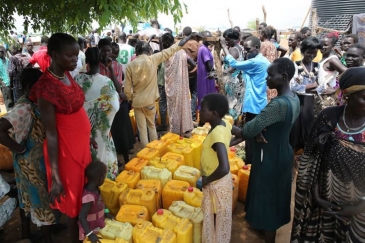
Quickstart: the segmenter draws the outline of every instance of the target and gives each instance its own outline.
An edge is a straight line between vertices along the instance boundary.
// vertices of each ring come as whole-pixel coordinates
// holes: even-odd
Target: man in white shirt
[[[119,54],[117,58],[118,63],[120,63],[123,67],[123,73],[127,72],[126,71],[127,64],[131,62],[131,59],[134,54],[134,49],[131,45],[127,44],[127,37],[125,33],[123,32],[122,31],[118,37],[119,53]]]

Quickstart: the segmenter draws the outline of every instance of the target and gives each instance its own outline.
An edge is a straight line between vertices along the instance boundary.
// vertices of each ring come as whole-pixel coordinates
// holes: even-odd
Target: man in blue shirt
[[[247,60],[243,61],[236,61],[233,56],[230,55],[224,38],[221,38],[221,44],[226,56],[226,60],[229,64],[231,68],[237,69],[243,71],[243,77],[246,84],[242,112],[246,114],[246,122],[253,120],[257,114],[259,114],[267,104],[267,85],[266,81],[267,71],[270,63],[260,52],[261,41],[255,36],[249,36],[244,42],[244,48]],[[246,140],[245,146],[246,154],[246,164],[252,164],[252,140]]]

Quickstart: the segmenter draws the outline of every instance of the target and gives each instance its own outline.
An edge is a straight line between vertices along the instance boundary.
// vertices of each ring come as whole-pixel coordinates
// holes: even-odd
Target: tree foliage
[[[247,28],[251,29],[252,30],[256,30],[256,20],[251,20],[247,22]]]
[[[119,23],[123,20],[127,20],[135,27],[140,20],[148,20],[152,18],[156,18],[159,13],[172,14],[175,24],[179,22],[183,14],[183,7],[187,12],[187,5],[181,4],[179,0],[3,0],[0,6],[0,31],[7,32],[14,28],[15,19],[13,14],[24,16],[24,29],[27,31],[30,25],[34,31],[42,31],[46,33],[63,32],[67,32],[72,34],[85,33],[90,30],[92,21],[98,22],[101,28],[106,26],[111,23]]]

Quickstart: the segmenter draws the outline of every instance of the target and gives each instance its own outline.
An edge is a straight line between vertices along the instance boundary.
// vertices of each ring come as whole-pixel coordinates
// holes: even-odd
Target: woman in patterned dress
[[[195,66],[195,62],[190,58],[188,56],[184,50],[180,50],[174,54],[171,58],[165,61],[165,87],[167,102],[167,112],[169,116],[169,120],[170,132],[178,134],[182,137],[187,132],[193,130],[193,125],[189,92],[189,77],[188,62],[193,69]],[[167,33],[161,37],[162,47],[163,49],[167,49],[174,44],[174,39],[172,35]]]
[[[365,160],[365,68],[361,67],[350,68],[340,76],[340,87],[343,92],[347,105],[327,108],[321,112],[314,125],[300,162],[295,199],[295,215],[293,223],[291,243],[300,243],[331,243],[335,242],[352,243],[365,242]]]
[[[18,191],[18,196],[22,219],[22,239],[30,238],[30,217],[34,224],[41,228],[45,242],[52,242],[50,230],[50,225],[57,223],[54,212],[50,207],[50,201],[48,197],[46,172],[45,167],[43,151],[43,142],[45,135],[40,119],[40,114],[36,106],[28,98],[29,91],[42,75],[42,72],[37,69],[25,69],[20,76],[20,81],[25,95],[18,100],[14,108],[8,113],[0,119],[0,143],[10,148],[13,152],[15,174]]]
[[[242,112],[243,98],[244,100],[245,84],[242,75],[241,71],[231,68],[227,62],[226,62],[224,66],[224,73],[228,80],[225,86],[225,90],[229,104],[229,113],[235,121],[237,121]],[[243,48],[237,43],[240,37],[239,32],[233,29],[229,29],[223,32],[223,36],[225,39],[226,43],[229,48],[229,53],[238,61],[244,61]]]
[[[98,146],[97,150],[91,149],[93,161],[100,161],[106,164],[108,169],[107,176],[108,178],[113,180],[116,178],[118,171],[118,165],[117,156],[113,140],[110,131],[113,120],[116,113],[119,109],[119,97],[115,87],[116,85],[121,86],[119,82],[114,83],[111,79],[99,73],[100,53],[97,47],[87,48],[89,49],[85,53],[89,71],[87,73],[76,75],[75,80],[82,88],[85,94],[85,99],[84,108],[88,115],[92,127],[91,132],[92,138],[97,142]]]
[[[266,27],[261,31],[260,36],[261,45],[260,48],[260,53],[265,57],[272,63],[278,57],[277,52],[277,50],[275,46],[271,41],[272,33],[273,32],[271,28],[270,27]],[[268,102],[270,102],[273,98],[277,96],[277,92],[275,89],[271,89],[267,88],[267,94]]]

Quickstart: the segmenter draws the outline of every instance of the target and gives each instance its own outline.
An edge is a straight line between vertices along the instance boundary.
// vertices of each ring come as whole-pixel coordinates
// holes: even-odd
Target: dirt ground
[[[245,214],[244,209],[244,204],[238,201],[237,207],[233,214],[232,233],[231,243],[245,242],[246,243],[262,243],[265,241],[253,231],[251,229],[248,224],[244,219]],[[13,243],[21,240],[21,223],[19,214],[19,210],[16,210],[11,220],[7,222],[4,226],[0,231],[0,243]],[[278,230],[277,235],[277,243],[285,243],[289,242],[291,229],[291,222]],[[68,230],[64,230],[53,236],[55,243],[62,243],[69,242],[68,234]],[[293,198],[295,190],[295,183],[293,183],[292,194],[292,200],[291,207],[293,212],[294,202]],[[131,160],[135,156],[136,152],[142,148],[138,142],[135,147],[135,154],[130,156]],[[12,176],[12,174],[0,171],[0,172],[6,180]],[[32,225],[32,233],[38,230],[36,226]],[[66,220],[62,217],[61,223]],[[37,241],[32,243],[38,243]],[[123,160],[121,157],[119,159]]]

